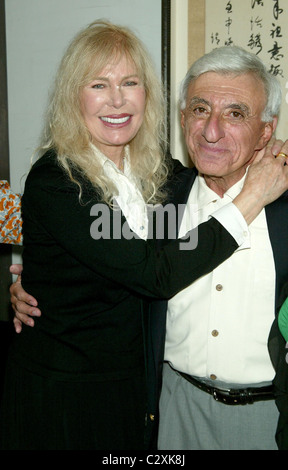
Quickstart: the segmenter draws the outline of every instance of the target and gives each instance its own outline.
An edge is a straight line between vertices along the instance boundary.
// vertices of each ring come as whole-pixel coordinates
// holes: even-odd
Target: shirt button
[[[214,374],[210,374],[210,379],[215,380],[217,379],[217,376]]]
[[[216,286],[216,290],[218,291],[222,291],[223,290],[223,286],[221,284],[217,284]]]
[[[220,333],[216,330],[214,330],[213,329],[212,334],[213,337],[217,337],[219,334]]]

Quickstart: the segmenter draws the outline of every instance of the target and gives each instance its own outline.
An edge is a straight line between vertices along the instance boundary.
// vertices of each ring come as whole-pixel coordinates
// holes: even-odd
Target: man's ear
[[[181,119],[180,121],[182,130],[184,131],[185,127],[185,123],[186,119],[185,114],[185,110],[181,110]]]
[[[273,125],[273,134],[276,130],[276,129],[278,122],[278,117],[275,116],[273,119],[272,123]]]
[[[274,117],[272,121],[270,122],[265,123],[264,129],[259,141],[258,145],[260,150],[261,149],[264,148],[266,145],[270,140],[276,129],[278,121],[278,117]]]

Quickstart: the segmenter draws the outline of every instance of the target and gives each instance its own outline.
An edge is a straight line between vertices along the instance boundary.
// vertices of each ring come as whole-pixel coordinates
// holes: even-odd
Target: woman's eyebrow
[[[121,81],[131,78],[139,78],[139,76],[136,72],[135,74],[131,74],[126,76],[121,77]],[[103,81],[109,81],[110,79],[109,77],[105,76],[104,77],[100,76],[96,76],[92,81],[98,80]]]

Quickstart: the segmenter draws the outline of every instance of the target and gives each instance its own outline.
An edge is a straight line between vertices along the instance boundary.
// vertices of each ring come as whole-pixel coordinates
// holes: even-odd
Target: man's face
[[[245,74],[237,76],[231,75],[224,75],[213,72],[207,72],[191,83],[188,89],[186,108],[181,114],[181,123],[190,157],[200,173],[216,179],[220,178],[226,182],[229,187],[242,178],[248,165],[252,162],[258,151],[262,149],[271,138],[273,131],[273,123],[263,123],[260,119],[266,103],[266,97],[263,84],[253,74]]]

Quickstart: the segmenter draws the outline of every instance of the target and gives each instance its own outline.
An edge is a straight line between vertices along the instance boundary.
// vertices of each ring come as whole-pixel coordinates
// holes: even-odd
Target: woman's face
[[[127,144],[133,139],[142,125],[144,116],[146,96],[143,82],[137,73],[135,65],[130,60],[123,56],[118,62],[108,64],[93,81],[83,88],[80,97],[81,110],[86,124],[92,136],[94,145],[103,153],[117,164],[119,163],[123,148]]]

